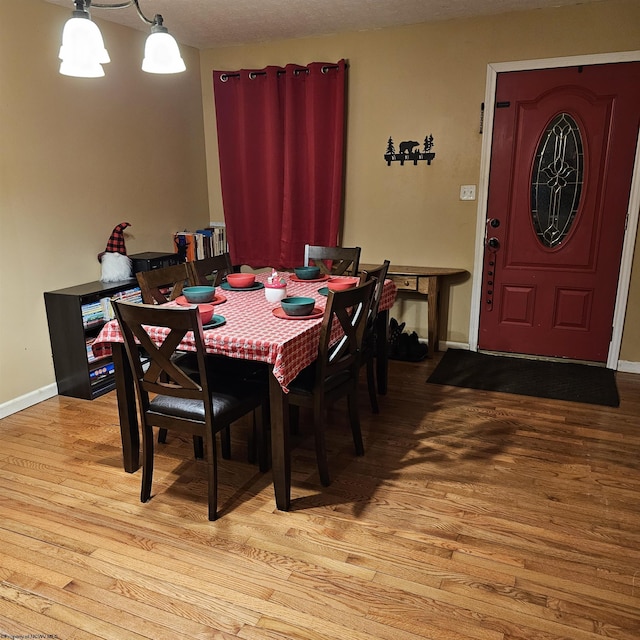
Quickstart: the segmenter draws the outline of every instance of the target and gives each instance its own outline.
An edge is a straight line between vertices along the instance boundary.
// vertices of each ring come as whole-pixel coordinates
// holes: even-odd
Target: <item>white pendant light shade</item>
[[[142,64],[142,70],[149,73],[164,74],[169,74],[182,72],[186,70],[185,63],[181,57],[178,45],[174,38],[166,31],[160,31],[152,32],[146,40],[144,58]]]
[[[59,55],[61,61],[60,73],[64,75],[87,78],[104,76],[103,64],[111,62],[99,29],[91,19],[89,10],[92,6],[92,0],[73,0],[75,9],[64,27]],[[140,19],[151,27],[151,35],[147,38],[142,66],[142,71],[158,74],[172,74],[185,71],[186,67],[179,50],[177,43],[164,26],[162,15],[156,14],[152,20],[146,17],[140,8],[138,0],[127,0],[108,4],[95,2],[92,7],[100,9],[123,9],[134,5]]]
[[[109,56],[104,44],[99,28],[90,19],[83,17],[73,17],[67,21],[64,28],[59,55],[61,61],[60,74],[77,77],[101,77],[105,75],[101,65],[110,62]]]

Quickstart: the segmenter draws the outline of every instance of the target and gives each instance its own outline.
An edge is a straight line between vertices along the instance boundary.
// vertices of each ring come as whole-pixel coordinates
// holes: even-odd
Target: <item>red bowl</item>
[[[235,288],[247,288],[252,286],[255,282],[255,274],[247,273],[235,273],[231,274],[228,274],[226,278],[228,283]]]
[[[329,290],[338,291],[342,291],[356,286],[359,282],[359,278],[355,277],[339,277],[331,277],[327,282],[327,286]]]
[[[198,304],[198,308],[202,324],[204,325],[210,322],[214,314],[214,305],[203,303],[205,304]]]

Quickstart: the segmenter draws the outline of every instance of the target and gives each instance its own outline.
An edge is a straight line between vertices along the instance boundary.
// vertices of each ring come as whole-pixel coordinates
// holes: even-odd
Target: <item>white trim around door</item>
[[[488,64],[485,95],[484,120],[478,198],[475,251],[469,335],[469,347],[473,352],[478,350],[479,325],[487,204],[496,85],[498,73],[527,70],[534,70],[560,67],[640,61],[640,51],[631,51],[605,54],[600,54]],[[617,292],[612,335],[606,366],[611,369],[617,369],[623,330],[640,207],[640,134],[637,143],[630,197]]]

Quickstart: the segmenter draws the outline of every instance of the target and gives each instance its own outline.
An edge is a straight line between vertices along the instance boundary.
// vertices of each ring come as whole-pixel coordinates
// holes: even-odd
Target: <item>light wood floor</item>
[[[640,375],[617,374],[622,405],[615,409],[444,387],[424,383],[435,359],[418,364],[391,363],[391,384],[379,416],[372,416],[363,393],[362,412],[366,457],[353,457],[351,438],[340,411],[332,411],[329,436],[334,484],[325,489],[318,484],[311,438],[303,432],[294,439],[292,511],[275,511],[271,479],[246,462],[245,425],[237,427],[232,461],[221,461],[221,519],[207,522],[203,463],[193,461],[191,442],[172,439],[160,447],[151,503],[139,503],[140,473],[126,475],[121,466],[114,392],[93,402],[57,397],[0,421],[0,638],[125,639],[416,640],[559,640],[638,640],[640,631]]]

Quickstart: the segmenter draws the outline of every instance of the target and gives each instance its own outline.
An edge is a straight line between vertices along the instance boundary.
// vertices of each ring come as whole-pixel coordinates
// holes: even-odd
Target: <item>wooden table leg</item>
[[[126,472],[133,473],[140,467],[139,458],[140,441],[136,405],[135,391],[132,372],[126,354],[124,344],[113,342],[112,346],[112,358],[114,365],[114,375],[116,386],[117,402],[120,426],[124,468]]]
[[[389,310],[379,310],[376,320],[376,335],[377,339],[376,350],[376,366],[377,392],[381,395],[385,395],[387,391],[388,381],[388,337],[389,315]]]
[[[428,276],[427,281],[428,309],[428,346],[432,353],[439,351],[439,307],[439,276]]]
[[[271,371],[269,377],[271,432],[272,474],[274,487],[276,506],[279,510],[288,511],[290,506],[291,472],[290,437],[288,406],[283,390]]]

